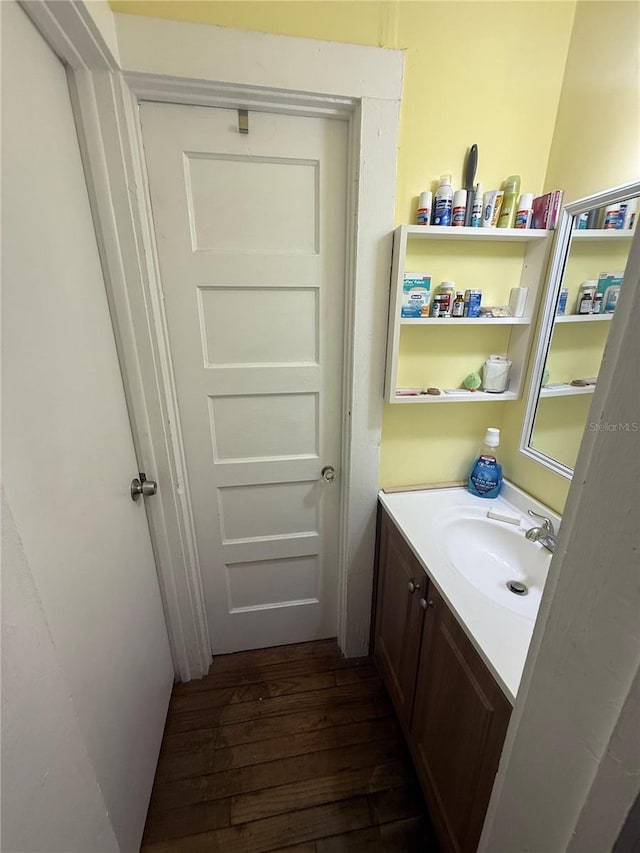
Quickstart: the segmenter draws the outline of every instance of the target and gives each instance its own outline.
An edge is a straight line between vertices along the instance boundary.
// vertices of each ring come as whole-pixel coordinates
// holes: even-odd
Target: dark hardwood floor
[[[438,850],[418,783],[384,686],[370,659],[343,659],[334,640],[216,657],[207,678],[174,687],[142,847],[150,853],[200,851],[227,853],[259,853],[269,851],[293,853],[431,853]]]

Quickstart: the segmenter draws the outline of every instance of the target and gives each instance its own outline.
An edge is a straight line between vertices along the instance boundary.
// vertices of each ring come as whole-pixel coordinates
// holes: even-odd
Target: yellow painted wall
[[[565,188],[565,201],[572,201],[606,188],[636,179],[640,176],[640,3],[634,0],[628,2],[579,0],[577,7],[544,189]],[[564,508],[569,482],[523,456],[517,449],[526,400],[506,404],[503,426],[504,443],[503,463],[511,478],[522,487],[559,512]],[[555,436],[546,416],[545,439],[557,446],[564,439],[563,453],[568,456],[569,431],[561,427]],[[580,416],[586,421],[586,403],[574,403],[570,420],[576,425]],[[574,425],[574,441],[579,444],[580,430]],[[580,253],[596,251],[585,247]]]
[[[110,50],[117,61],[120,62],[118,43],[114,15],[109,3],[104,0],[93,0],[86,4],[86,8],[100,32]]]
[[[406,49],[406,61],[399,147],[396,216],[397,224],[414,221],[416,196],[444,172],[452,172],[455,186],[461,183],[465,150],[474,141],[480,150],[478,177],[487,188],[496,186],[510,172],[522,175],[522,189],[536,192],[545,187],[565,187],[569,199],[630,178],[632,149],[638,138],[638,127],[628,116],[638,105],[630,103],[637,94],[638,34],[636,2],[562,2],[459,2],[452,0],[429,2],[312,2],[215,2],[114,0],[110,5],[116,11],[283,34]],[[385,406],[381,460],[381,484],[392,485],[456,479],[464,475],[487,425],[503,428],[503,463],[508,476],[556,509],[563,509],[568,483],[524,458],[517,450],[524,408],[524,402],[414,406]],[[417,343],[409,341],[410,357],[415,358]]]
[[[460,186],[466,148],[475,141],[480,149],[478,179],[488,188],[497,186],[508,174],[520,173],[523,190],[541,191],[545,176],[576,4],[568,2],[313,2],[188,2],[122,0],[110,3],[116,12],[139,14],[297,36],[406,49],[406,60],[399,146],[396,223],[413,222],[417,196],[442,173],[451,171],[455,185]],[[456,479],[465,473],[487,426],[501,426],[506,404],[457,403],[443,406],[385,406],[381,455],[381,485],[394,485]],[[432,355],[442,348],[455,357],[446,376],[438,375],[437,385],[459,385],[461,376],[478,367],[477,349],[487,353],[504,350],[503,329],[487,341],[487,330],[473,330],[473,339],[462,326],[445,343],[443,330],[431,339]],[[465,268],[453,270],[441,259],[415,262],[434,272],[434,281],[462,276],[465,287],[474,286]],[[406,344],[410,357],[403,369],[408,377],[419,369],[421,344],[407,336]],[[516,284],[519,276],[507,248],[502,272],[513,267]]]
[[[609,187],[638,179],[640,172],[640,3],[635,0],[606,0],[599,2],[580,0],[577,7],[545,184],[547,190],[561,185],[565,190],[565,201],[572,201]]]
[[[341,0],[337,2],[322,0],[305,0],[301,2],[288,2],[279,0],[233,0],[229,2],[214,0],[110,0],[110,5],[115,12],[237,28],[268,33],[360,44],[391,47],[385,29],[392,19],[394,3],[371,0]]]

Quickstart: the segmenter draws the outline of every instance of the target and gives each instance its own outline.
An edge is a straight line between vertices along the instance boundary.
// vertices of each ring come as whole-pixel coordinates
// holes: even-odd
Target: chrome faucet
[[[550,552],[553,553],[556,545],[556,536],[554,526],[550,519],[531,510],[528,510],[528,515],[537,518],[541,520],[541,524],[537,527],[533,527],[526,531],[525,535],[528,540],[538,542]]]

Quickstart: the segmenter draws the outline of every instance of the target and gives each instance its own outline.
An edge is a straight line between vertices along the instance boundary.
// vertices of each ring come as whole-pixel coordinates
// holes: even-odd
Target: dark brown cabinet
[[[471,642],[385,512],[381,511],[377,574],[377,596],[375,616],[374,653],[403,726],[443,850],[458,853],[473,853],[477,847],[511,712],[511,705]],[[417,578],[421,589],[410,592],[409,583],[416,583]]]
[[[411,728],[414,755],[440,838],[448,840],[450,849],[457,851],[476,851],[511,712],[511,705],[442,598],[433,587],[430,592],[430,607],[423,633]]]
[[[383,513],[381,517],[378,564],[385,567],[378,575],[376,614],[374,640],[375,656],[398,715],[406,734],[410,728],[424,615],[424,611],[420,603],[427,591],[428,579],[416,558],[387,515]]]

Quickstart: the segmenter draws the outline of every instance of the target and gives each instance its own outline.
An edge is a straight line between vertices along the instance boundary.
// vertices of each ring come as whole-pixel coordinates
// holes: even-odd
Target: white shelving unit
[[[520,399],[522,392],[535,315],[539,299],[539,294],[549,252],[552,232],[535,229],[507,229],[402,225],[395,229],[394,234],[384,399],[388,403],[412,405],[425,403],[496,402]],[[482,244],[492,242],[526,244],[519,285],[529,289],[525,316],[520,318],[401,318],[401,312],[407,248],[409,240],[441,240],[452,241],[451,254],[455,256],[455,244],[466,242]],[[411,326],[425,326],[424,335],[434,334],[432,327],[449,328],[456,326],[472,326],[476,328],[487,326],[508,326],[510,330],[507,354],[512,361],[508,391],[498,394],[477,391],[471,394],[450,394],[410,396],[397,396],[398,356],[402,327]]]
[[[591,394],[593,394],[595,390],[595,385],[581,386],[573,386],[569,384],[566,384],[559,387],[542,387],[540,391],[540,398],[546,398]]]
[[[578,241],[603,241],[607,242],[616,241],[631,241],[634,235],[634,230],[629,229],[625,230],[609,229],[574,229],[572,232],[572,239]]]
[[[479,391],[475,391],[468,394],[450,394],[442,393],[439,395],[430,395],[424,394],[417,396],[395,396],[394,403],[405,404],[438,403],[465,402],[489,402],[512,401],[518,399],[518,394],[511,391],[506,391],[502,393],[491,393]]]
[[[544,239],[548,236],[549,232],[545,230],[535,229],[521,229],[481,228],[442,226],[430,226],[404,225],[395,230],[396,235],[401,229],[406,236],[440,240],[444,239],[453,241],[468,240],[483,242],[528,242]]]
[[[492,325],[527,325],[531,322],[529,318],[503,317],[470,318],[400,318],[400,325],[416,325],[421,326],[426,325],[447,326],[466,325],[480,327]]]
[[[605,321],[610,321],[614,315],[610,313],[609,314],[577,315],[556,315],[555,320],[555,324],[568,323],[585,323]]]

